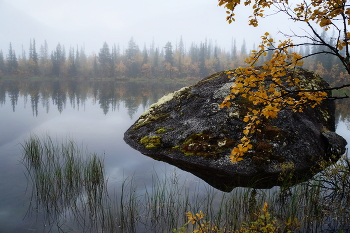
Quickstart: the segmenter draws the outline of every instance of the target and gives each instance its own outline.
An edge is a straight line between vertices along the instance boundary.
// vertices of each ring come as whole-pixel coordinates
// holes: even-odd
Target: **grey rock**
[[[257,133],[252,140],[254,148],[245,155],[242,161],[232,163],[229,158],[230,152],[243,136],[242,131],[246,123],[242,120],[250,104],[246,99],[238,98],[233,102],[231,108],[218,108],[220,104],[230,91],[233,79],[227,77],[226,72],[219,72],[208,77],[191,86],[183,88],[162,98],[141,115],[137,121],[125,132],[124,139],[129,145],[147,156],[172,164],[201,178],[211,185],[223,191],[229,191],[238,186],[247,186],[261,188],[270,188],[281,183],[279,177],[287,171],[294,172],[296,181],[301,178],[297,175],[302,173],[302,178],[306,179],[312,176],[311,170],[315,171],[318,167],[318,163],[322,160],[337,160],[345,151],[346,141],[340,136],[333,132],[335,129],[334,102],[329,100],[323,101],[321,106],[314,108],[308,108],[301,112],[296,112],[286,109],[281,111],[278,118],[264,120],[261,133]],[[303,69],[295,71],[302,80],[303,86],[314,88],[325,88],[329,85],[316,74]]]

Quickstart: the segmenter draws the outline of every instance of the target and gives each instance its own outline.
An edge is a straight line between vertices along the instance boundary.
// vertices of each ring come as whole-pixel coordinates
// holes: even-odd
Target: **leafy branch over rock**
[[[263,119],[277,118],[279,112],[283,109],[290,109],[296,112],[302,112],[305,107],[314,107],[318,105],[329,95],[324,91],[316,91],[310,86],[311,89],[306,89],[298,76],[298,71],[297,67],[302,65],[301,55],[294,52],[290,54],[289,48],[293,46],[292,42],[288,40],[281,42],[274,52],[271,59],[265,62],[263,66],[259,68],[255,68],[256,61],[262,56],[266,56],[266,49],[274,43],[273,39],[268,38],[269,34],[266,32],[262,39],[262,43],[259,47],[260,51],[254,51],[246,61],[248,67],[239,67],[233,72],[228,73],[229,77],[235,75],[235,79],[231,88],[231,92],[222,103],[220,107],[230,107],[232,100],[239,97],[246,98],[253,104],[254,108],[250,108],[246,115],[244,116],[243,121],[247,123],[243,131],[244,136],[239,144],[232,150],[230,158],[232,162],[236,162],[241,161],[244,154],[253,147],[251,143],[251,137],[256,131],[260,131],[259,126]]]
[[[283,109],[289,109],[295,112],[302,112],[305,108],[320,105],[323,100],[330,97],[329,91],[341,89],[350,86],[350,84],[346,84],[321,90],[313,87],[303,85],[296,68],[303,65],[303,59],[315,55],[323,54],[332,55],[338,58],[349,75],[350,73],[350,33],[348,29],[350,22],[350,4],[345,0],[337,0],[303,1],[291,3],[287,0],[247,0],[243,1],[237,0],[218,0],[219,4],[227,9],[227,15],[226,20],[231,24],[235,19],[235,11],[239,5],[252,6],[252,14],[248,18],[248,24],[257,27],[260,19],[282,13],[295,22],[304,23],[310,31],[305,31],[305,35],[298,35],[293,32],[289,35],[282,33],[285,37],[290,37],[311,41],[294,44],[291,39],[280,41],[276,47],[274,41],[267,32],[262,36],[262,42],[257,51],[253,51],[246,61],[247,67],[240,67],[228,74],[235,77],[231,92],[222,102],[221,107],[230,107],[232,100],[238,97],[248,99],[253,105],[243,119],[248,124],[244,127],[242,140],[232,151],[230,157],[232,162],[237,162],[243,160],[243,155],[252,148],[251,139],[253,134],[259,130],[262,119],[277,118],[279,112]],[[311,45],[316,46],[324,46],[324,50],[308,54],[304,56],[292,51],[295,47]],[[326,31],[333,28],[335,36],[330,42],[326,42],[322,36],[317,33],[316,27],[320,27]],[[256,69],[255,65],[261,57],[267,56],[267,53],[273,51],[272,58],[264,63],[261,69]],[[270,10],[271,14],[264,12]],[[349,98],[345,96],[338,99]]]

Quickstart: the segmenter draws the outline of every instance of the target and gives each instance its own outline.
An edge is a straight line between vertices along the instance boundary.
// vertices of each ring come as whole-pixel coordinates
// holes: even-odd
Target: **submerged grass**
[[[94,229],[99,228],[105,224],[106,213],[103,208],[103,204],[108,198],[105,179],[103,159],[95,154],[86,155],[71,139],[61,143],[54,142],[49,136],[41,138],[35,135],[30,135],[32,136],[22,144],[23,154],[22,162],[26,168],[26,174],[32,185],[32,198],[30,210],[35,210],[44,214],[45,221],[52,223],[72,215],[78,219],[84,219],[83,229]]]
[[[236,188],[230,193],[223,193],[201,182],[185,179],[175,170],[170,175],[153,172],[151,184],[140,185],[144,177],[133,176],[124,178],[122,182],[116,186],[113,194],[108,193],[104,168],[103,159],[95,154],[89,154],[78,147],[73,141],[69,140],[61,143],[54,141],[49,137],[39,138],[33,134],[23,145],[23,162],[27,171],[27,176],[32,186],[32,209],[43,213],[47,223],[51,226],[50,231],[55,227],[59,232],[77,231],[82,232],[148,232],[174,232],[252,232],[258,226],[263,226],[263,219],[269,219],[275,232],[350,232],[350,226],[350,163],[346,155],[336,164],[323,164],[324,170],[305,182],[290,187],[286,181],[286,187],[275,187],[269,190],[248,188]],[[203,219],[193,224],[189,221],[189,213],[200,213]]]

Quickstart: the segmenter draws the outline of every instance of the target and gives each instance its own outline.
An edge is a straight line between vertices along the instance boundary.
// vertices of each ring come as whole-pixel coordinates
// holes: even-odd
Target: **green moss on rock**
[[[164,127],[160,127],[162,128],[158,128],[155,132],[158,134],[161,134],[167,132],[167,129]]]
[[[146,136],[140,139],[140,143],[145,146],[146,149],[155,149],[159,148],[159,147],[161,144],[161,136],[154,136],[152,137]]]

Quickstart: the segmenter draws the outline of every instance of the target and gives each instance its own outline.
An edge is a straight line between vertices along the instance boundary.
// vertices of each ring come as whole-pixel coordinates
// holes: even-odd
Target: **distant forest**
[[[120,46],[115,44],[111,45],[104,42],[99,52],[96,54],[87,55],[83,48],[78,46],[74,47],[70,47],[67,52],[64,45],[58,44],[53,51],[48,51],[48,45],[46,41],[38,48],[34,39],[30,39],[29,53],[23,47],[19,56],[12,48],[12,44],[10,43],[7,55],[0,49],[0,77],[46,77],[98,79],[111,77],[128,79],[132,78],[153,79],[171,78],[179,79],[184,78],[189,80],[202,78],[216,72],[245,65],[244,61],[247,57],[249,52],[244,41],[238,50],[234,38],[231,47],[228,51],[215,44],[210,40],[206,40],[198,44],[193,43],[186,49],[182,37],[174,46],[170,41],[161,47],[156,47],[154,41],[148,48],[144,45],[142,50],[131,37],[125,50],[121,51]],[[303,67],[317,72],[329,82],[339,81],[344,79],[348,79],[341,66],[332,56],[322,55],[316,55],[306,60]],[[320,46],[309,46],[304,49],[300,47],[297,52],[303,55],[313,53],[328,49]],[[324,40],[332,40],[324,31],[322,34]],[[272,56],[272,51],[264,58],[267,59]],[[258,62],[262,64],[263,60]]]

